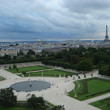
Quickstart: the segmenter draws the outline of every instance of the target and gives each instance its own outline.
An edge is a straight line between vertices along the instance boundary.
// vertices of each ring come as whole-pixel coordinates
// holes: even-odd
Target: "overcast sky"
[[[104,39],[105,33],[105,26],[108,25],[108,30],[110,33],[110,0],[0,0],[0,39],[9,40],[36,40],[39,38],[45,40],[56,40],[75,39]]]

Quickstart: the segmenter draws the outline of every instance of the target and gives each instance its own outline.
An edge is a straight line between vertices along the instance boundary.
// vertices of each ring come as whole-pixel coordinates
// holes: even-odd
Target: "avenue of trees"
[[[56,54],[52,53],[49,53],[47,52],[44,60],[42,60],[43,63],[49,65],[60,66],[64,68],[77,69],[75,70],[82,71],[91,71],[93,69],[98,69],[100,70],[101,68],[101,72],[99,73],[102,73],[102,71],[104,68],[104,66],[108,66],[110,68],[110,49],[108,48],[86,48],[88,49],[84,48],[75,48],[73,49],[69,49],[69,51],[65,50]],[[110,72],[108,72],[110,69],[109,70],[104,70],[109,75]]]
[[[72,49],[62,51],[57,53],[50,53],[47,51],[42,51],[42,53],[40,54],[34,54],[36,53],[32,50],[29,50],[26,55],[21,51],[18,52],[17,56],[12,56],[8,55],[0,56],[0,64],[11,63],[30,62],[35,61],[40,61],[44,64],[49,65],[58,66],[62,67],[66,69],[66,68],[75,69],[79,71],[91,71],[93,69],[99,69],[100,73],[101,74],[105,74],[106,72],[108,76],[110,72],[110,66],[110,48],[95,48],[89,47],[91,48],[70,48]],[[109,68],[104,68],[107,67]]]

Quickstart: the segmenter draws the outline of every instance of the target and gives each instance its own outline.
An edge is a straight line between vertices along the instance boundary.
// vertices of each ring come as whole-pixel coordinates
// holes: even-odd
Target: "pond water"
[[[51,87],[51,84],[49,82],[41,81],[22,81],[24,82],[20,82],[12,84],[10,87],[17,91],[17,92],[22,91],[28,92],[35,91],[40,91]]]

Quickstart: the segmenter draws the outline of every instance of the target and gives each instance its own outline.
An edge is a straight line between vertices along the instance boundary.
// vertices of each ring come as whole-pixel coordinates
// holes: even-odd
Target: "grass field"
[[[17,69],[5,69],[8,71],[14,73],[21,73],[25,71],[25,72],[34,71],[41,70],[50,69],[50,68],[42,66],[32,66],[28,67],[24,67],[18,68],[18,72]]]
[[[42,76],[42,73],[43,73],[43,76],[46,77],[59,77],[60,74],[63,78],[64,76],[65,75],[70,76],[68,75],[72,75],[75,73],[69,72],[68,72],[60,70],[46,70],[47,69],[53,69],[51,68],[50,68],[42,66],[33,66],[29,67],[24,67],[18,68],[18,72],[17,69],[7,69],[7,71],[14,73],[21,73],[25,71],[25,72],[29,72],[24,75],[25,77],[32,76],[30,77],[37,76]],[[44,70],[43,72],[32,72],[30,71],[38,71],[39,70]],[[22,76],[22,74],[19,74],[19,76]]]
[[[54,77],[59,77],[60,74],[63,78],[65,74],[66,75],[73,75],[75,73],[69,72],[68,72],[60,70],[48,70],[41,72],[37,72],[27,73],[26,72],[25,77],[29,76],[30,73],[30,76],[42,76],[42,72],[43,74],[43,76]]]
[[[105,99],[104,99],[91,103],[90,104],[101,109],[102,110],[110,110],[110,97]]]
[[[96,78],[92,78],[90,79],[86,79],[87,83],[87,91],[83,92],[83,91],[85,88],[83,84],[83,81],[85,80],[78,81],[78,83],[76,81],[75,84],[75,90],[77,95],[76,99],[80,100],[84,100],[94,97],[104,94],[108,92],[110,92],[110,81],[108,80]],[[73,90],[69,92],[69,96],[76,98],[74,96],[75,94]],[[79,88],[78,85],[78,84],[79,82],[80,86]]]

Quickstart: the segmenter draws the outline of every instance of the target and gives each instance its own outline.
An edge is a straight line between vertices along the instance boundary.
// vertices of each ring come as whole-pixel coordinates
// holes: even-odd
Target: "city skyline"
[[[108,14],[110,10],[110,1],[108,0],[102,1],[104,0],[91,0],[93,1],[85,0],[81,1],[81,0],[34,0],[18,0],[20,1],[14,0],[1,0],[0,3],[0,39],[3,40],[36,40],[39,38],[42,40],[56,40],[77,39],[104,39],[105,33],[105,26],[108,25],[108,29],[109,29],[110,25],[109,24],[110,15],[108,15]],[[109,35],[110,30],[108,30],[108,37]]]

